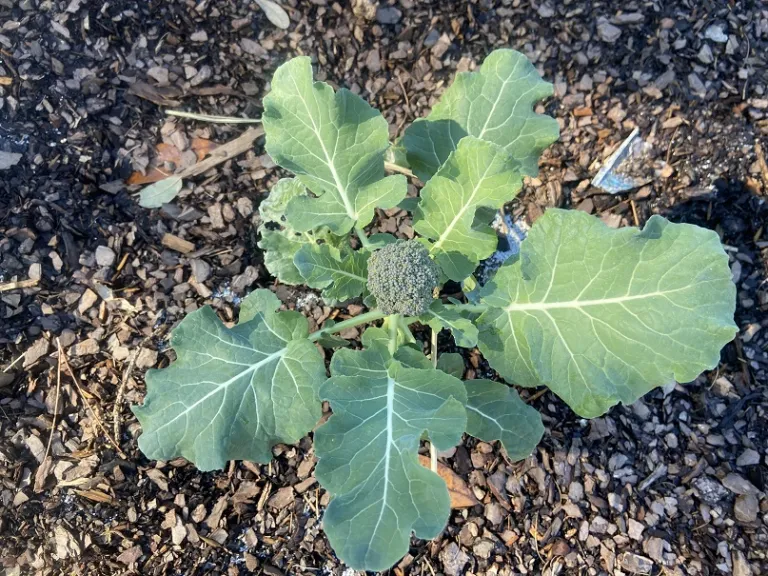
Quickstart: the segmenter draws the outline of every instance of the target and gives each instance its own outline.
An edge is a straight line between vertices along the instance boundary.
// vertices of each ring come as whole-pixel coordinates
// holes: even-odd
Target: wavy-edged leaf
[[[285,215],[288,204],[293,198],[301,196],[308,196],[306,188],[297,178],[281,178],[270,190],[269,195],[259,204],[259,212],[263,221],[272,222],[287,226]]]
[[[178,195],[182,188],[182,178],[178,176],[169,176],[150,185],[142,189],[139,195],[139,205],[146,208],[158,208],[174,199]]]
[[[453,336],[457,346],[465,348],[473,348],[477,345],[478,333],[478,329],[473,322],[463,316],[453,308],[446,306],[437,299],[431,303],[429,310],[425,315],[427,324],[434,330],[438,331],[443,328],[449,329]]]
[[[552,84],[543,81],[535,68],[523,54],[509,49],[498,49],[487,56],[479,71],[458,73],[455,80],[425,119],[414,122],[406,131],[402,142],[406,149],[408,162],[417,176],[426,182],[445,161],[464,136],[470,135],[499,145],[520,164],[522,174],[534,176],[538,173],[538,159],[542,151],[559,138],[559,125],[553,118],[532,112],[536,102],[553,94]]]
[[[367,263],[370,253],[366,251],[346,251],[342,254],[337,248],[324,244],[315,246],[307,244],[298,250],[294,258],[294,263],[308,286],[317,289],[323,289],[323,298],[339,301],[344,301],[362,295],[366,288],[367,278]]]
[[[653,216],[641,231],[636,228],[611,229],[601,221],[582,212],[551,209],[538,220],[522,245],[519,261],[501,267],[491,282],[481,288],[481,301],[492,308],[481,316],[479,347],[490,364],[508,381],[525,386],[546,385],[583,417],[597,417],[619,402],[629,405],[651,389],[674,381],[687,382],[717,365],[722,347],[732,339],[737,329],[733,321],[736,293],[725,252],[715,232],[686,224],[673,224],[659,216]]]
[[[289,202],[286,213],[289,224],[298,231],[308,231],[326,224],[335,234],[345,234],[356,224],[365,226],[373,219],[375,207],[392,208],[405,197],[407,189],[405,177],[400,175],[386,177],[384,171],[384,155],[389,145],[388,125],[381,114],[352,92],[343,88],[335,93],[328,84],[313,81],[310,58],[297,57],[280,66],[273,77],[271,91],[264,100],[263,124],[266,134],[266,149],[276,163],[296,174],[315,197],[297,197]]]
[[[307,340],[308,321],[297,312],[275,312],[280,301],[269,291],[257,290],[244,301],[241,323],[231,329],[224,326],[210,307],[204,307],[188,315],[172,332],[171,342],[178,359],[167,368],[147,371],[147,393],[143,406],[131,407],[143,427],[138,446],[147,457],[164,460],[183,455],[203,471],[223,468],[228,460],[241,459],[268,463],[272,457],[271,449],[276,443],[295,443],[313,428],[323,412],[315,390],[325,377],[325,364],[315,345]]]
[[[522,187],[522,177],[519,171],[519,165],[495,144],[466,136],[422,190],[420,203],[414,215],[414,228],[419,234],[432,240],[431,252],[447,277],[455,281],[461,281],[473,272],[479,261],[492,255],[498,244],[496,233],[489,225],[489,221],[477,223],[476,212],[481,208],[500,208],[515,197]]]
[[[511,460],[519,460],[527,458],[536,447],[544,433],[544,428],[540,415],[537,410],[525,404],[514,389],[503,383],[487,380],[471,380],[465,382],[467,393],[467,433],[486,442],[500,440],[504,449]]]
[[[310,240],[304,235],[289,229],[270,229],[262,224],[258,230],[261,238],[257,244],[264,252],[264,263],[267,270],[281,282],[290,285],[303,285],[305,280],[294,263],[294,258],[296,254],[302,247],[310,245]]]
[[[425,430],[437,449],[444,450],[458,444],[466,423],[465,409],[466,393],[462,382],[438,370],[411,368],[390,357],[384,346],[375,345],[364,351],[339,350],[330,363],[332,377],[321,386],[321,397],[330,401],[334,415],[315,432],[315,447],[318,461],[316,476],[333,497],[324,516],[324,529],[332,546],[342,560],[356,570],[382,570],[390,567],[408,551],[411,530],[420,538],[430,539],[438,535],[446,524],[450,510],[450,499],[444,480],[419,464],[418,455],[420,437]]]

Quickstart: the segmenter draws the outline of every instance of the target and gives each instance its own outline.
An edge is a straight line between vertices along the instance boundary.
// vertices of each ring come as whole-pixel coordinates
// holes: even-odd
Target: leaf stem
[[[371,246],[371,243],[366,234],[362,226],[356,225],[354,229],[363,247],[370,250]]]
[[[473,304],[467,303],[465,304],[447,304],[446,307],[451,308],[459,312],[466,312],[480,314],[488,310],[489,306],[482,304]]]
[[[399,326],[400,314],[393,314],[388,316],[386,324],[389,328],[389,337],[388,348],[390,355],[394,355],[398,348],[397,343],[398,345]]]
[[[202,114],[198,114],[179,110],[166,110],[166,114],[174,116],[212,123],[237,124],[252,124],[261,123],[261,119],[224,116]]]
[[[387,315],[379,310],[373,310],[348,319],[323,329],[317,331],[309,335],[308,338],[311,342],[315,342],[325,335],[336,333],[344,330],[353,327],[363,324],[370,323],[383,318],[387,316]]]
[[[430,342],[431,350],[431,357],[433,368],[437,370],[438,351],[437,347],[438,339],[438,332],[432,328]],[[436,474],[438,470],[437,451],[434,445],[434,443],[430,440],[429,444],[430,454],[430,464],[431,470]]]
[[[393,172],[397,172],[402,174],[410,178],[417,179],[416,175],[409,169],[392,162],[385,161],[385,170]]]

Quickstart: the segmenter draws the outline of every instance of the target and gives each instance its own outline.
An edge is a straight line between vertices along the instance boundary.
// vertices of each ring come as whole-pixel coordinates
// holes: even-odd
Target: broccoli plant
[[[472,278],[479,263],[493,254],[498,242],[490,218],[521,190],[523,177],[536,174],[539,154],[560,136],[556,120],[533,112],[533,105],[553,92],[521,53],[501,49],[490,54],[477,72],[459,74],[429,115],[408,127],[398,145],[400,155],[423,184],[418,198],[407,198],[406,174],[386,175],[385,155],[390,147],[388,125],[382,116],[355,93],[313,80],[309,57],[294,58],[277,69],[262,114],[268,154],[295,177],[278,181],[261,205],[261,243],[266,267],[282,283],[319,289],[327,302],[340,306],[355,298],[369,309],[310,333],[307,319],[297,311],[284,310],[271,290],[257,289],[242,302],[238,324],[226,327],[209,306],[189,314],[175,329],[170,340],[178,358],[167,368],[147,372],[147,398],[133,409],[143,428],[138,444],[147,457],[166,460],[181,455],[203,470],[221,469],[233,458],[268,463],[275,443],[294,443],[312,431],[322,415],[321,401],[328,401],[333,415],[314,432],[317,479],[331,497],[322,525],[337,555],[354,569],[383,570],[407,553],[411,534],[428,540],[441,534],[450,513],[449,492],[440,476],[419,463],[419,450],[444,451],[460,443],[464,432],[488,442],[498,440],[511,460],[527,458],[545,431],[539,416],[510,385],[549,388],[583,418],[597,417],[618,403],[630,404],[653,388],[675,381],[686,382],[718,364],[720,350],[734,335],[735,292],[726,255],[715,232],[654,216],[641,228],[612,229],[586,213],[551,208],[535,222],[516,259],[506,263],[481,287]],[[478,348],[502,380],[462,380],[463,364],[454,352],[438,357],[437,336],[444,328],[458,348]],[[365,232],[377,210],[398,207],[411,209],[416,240]],[[365,326],[359,345],[339,337],[340,331]],[[417,341],[411,329],[416,324],[426,325],[430,342]],[[467,295],[457,299],[457,286],[467,287]],[[320,350],[328,348],[329,368]]]

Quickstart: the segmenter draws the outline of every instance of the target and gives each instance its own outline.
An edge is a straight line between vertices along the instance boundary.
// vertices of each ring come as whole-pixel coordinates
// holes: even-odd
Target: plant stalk
[[[308,338],[311,342],[315,342],[325,335],[336,333],[344,330],[353,327],[363,324],[370,323],[386,317],[386,314],[378,310],[374,310],[367,312],[340,322],[331,326],[317,331],[309,335]]]

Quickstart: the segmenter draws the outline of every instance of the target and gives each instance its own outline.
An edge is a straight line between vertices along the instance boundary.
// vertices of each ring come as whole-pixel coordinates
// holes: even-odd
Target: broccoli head
[[[376,299],[379,309],[388,314],[419,315],[426,312],[433,298],[433,291],[439,281],[439,268],[430,257],[427,248],[417,240],[405,241],[400,240],[384,247],[374,253],[368,260],[368,289]]]

